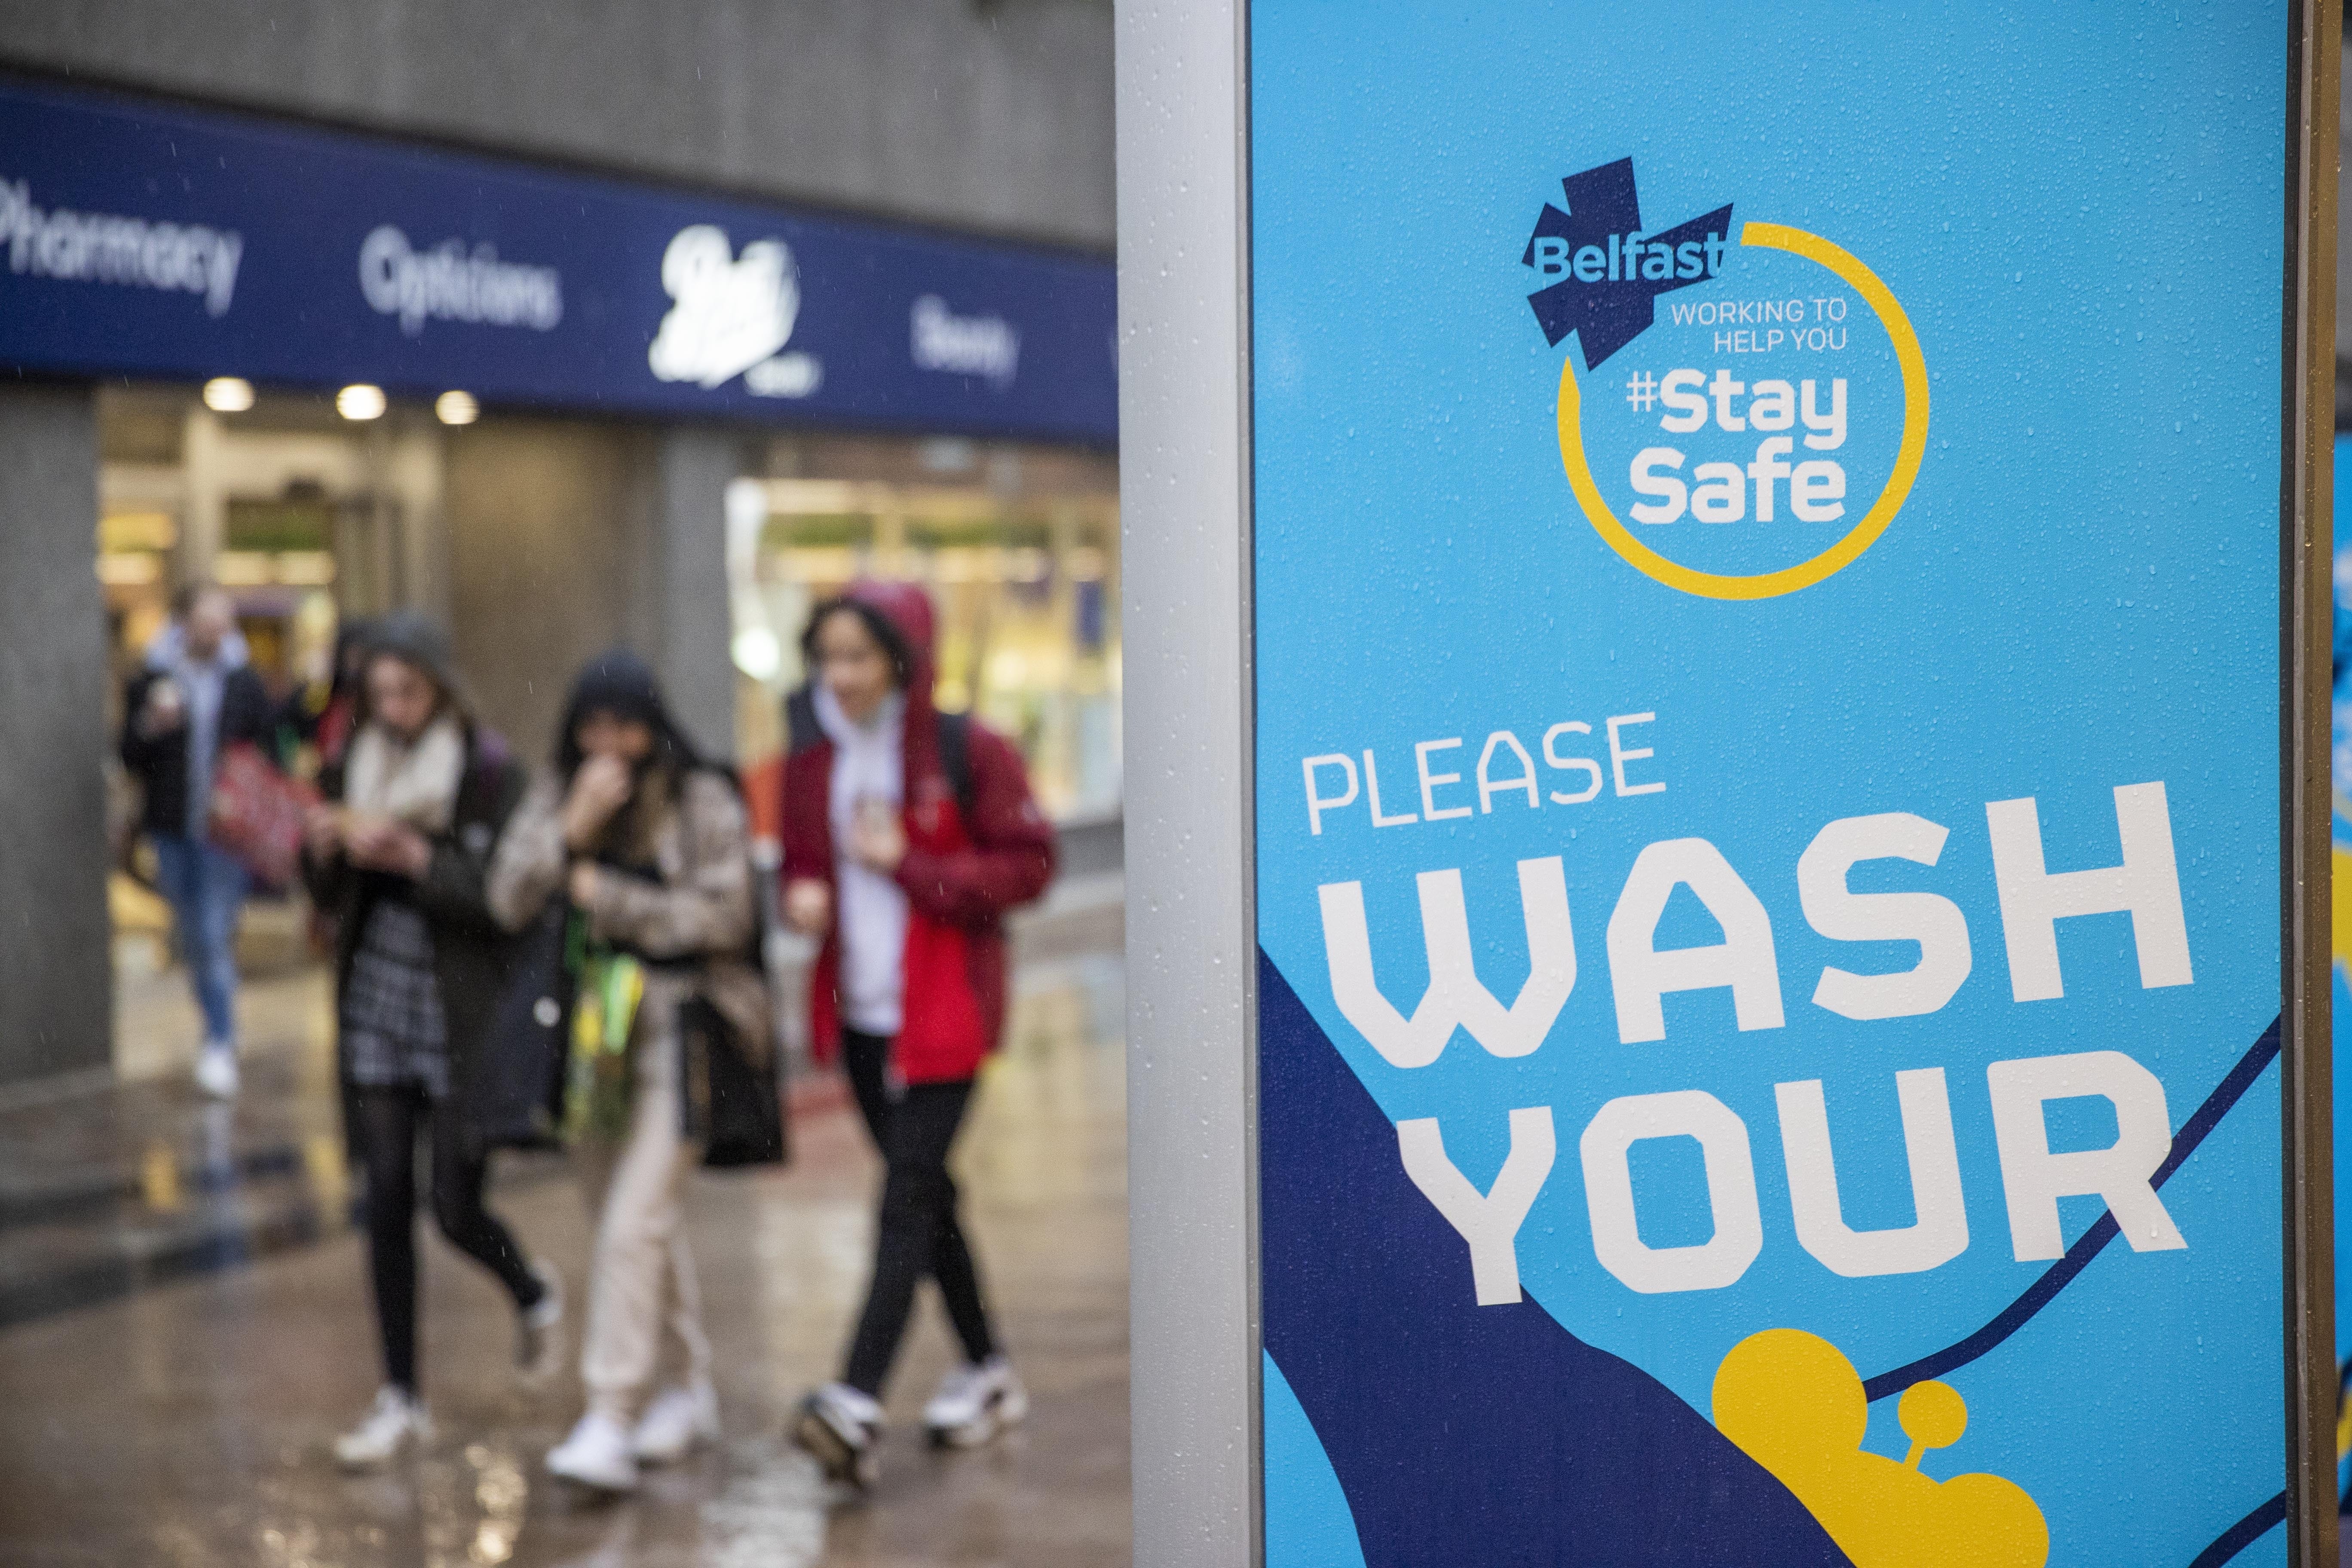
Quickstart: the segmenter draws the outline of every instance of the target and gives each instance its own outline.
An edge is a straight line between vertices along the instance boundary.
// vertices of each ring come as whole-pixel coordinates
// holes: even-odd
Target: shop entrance
[[[398,409],[362,423],[341,416],[329,399],[213,392],[230,412],[216,410],[194,388],[104,390],[99,398],[101,468],[99,563],[118,676],[126,673],[168,616],[171,595],[182,584],[216,581],[235,596],[255,668],[275,688],[310,677],[341,616],[376,614],[399,605],[434,606],[446,598],[446,547],[440,531],[441,432],[432,418]]]
[[[727,499],[733,655],[742,684],[737,737],[742,756],[757,763],[781,749],[781,699],[805,678],[797,640],[812,606],[861,577],[898,577],[923,584],[938,608],[938,702],[943,710],[971,712],[1022,750],[1040,805],[1068,835],[1114,824],[1120,814],[1118,514],[1115,460],[1088,452],[957,440],[796,437],[772,443],[770,478],[739,480]]]
[[[316,757],[302,744],[303,717],[325,702],[338,627],[347,619],[408,606],[446,613],[448,555],[442,516],[443,428],[432,414],[343,394],[341,398],[259,394],[243,383],[226,379],[205,385],[105,388],[99,395],[100,472],[96,565],[109,627],[108,734],[120,734],[121,694],[169,621],[174,595],[188,584],[215,582],[232,595],[247,658],[285,718],[278,739],[281,754],[297,773],[316,771]],[[186,1004],[171,969],[170,911],[155,890],[152,850],[137,838],[135,786],[110,759],[110,888],[117,996],[115,1068],[126,1078],[173,1069],[194,1036],[170,1016]],[[242,967],[259,981],[299,973],[316,962],[298,898],[250,902],[237,944]]]

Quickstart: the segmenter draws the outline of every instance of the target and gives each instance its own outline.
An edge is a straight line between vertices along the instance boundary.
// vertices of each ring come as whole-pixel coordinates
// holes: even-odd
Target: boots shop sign
[[[31,373],[190,380],[226,374],[291,387],[331,387],[362,380],[420,397],[459,387],[491,404],[1111,442],[1116,437],[1113,268],[1092,255],[981,241],[528,166],[362,136],[0,78],[0,363]]]

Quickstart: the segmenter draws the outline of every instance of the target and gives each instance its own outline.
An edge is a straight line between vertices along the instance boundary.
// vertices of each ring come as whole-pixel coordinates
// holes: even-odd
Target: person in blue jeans
[[[196,1068],[197,1082],[207,1093],[226,1098],[237,1088],[235,937],[248,876],[241,863],[209,840],[213,782],[224,750],[239,741],[265,742],[273,718],[268,694],[248,663],[231,599],[215,586],[183,590],[172,622],[148,647],[142,668],[126,688],[120,752],[124,765],[143,787],[142,824],[156,852],[159,884],[173,912],[176,941],[203,1016],[204,1037]]]

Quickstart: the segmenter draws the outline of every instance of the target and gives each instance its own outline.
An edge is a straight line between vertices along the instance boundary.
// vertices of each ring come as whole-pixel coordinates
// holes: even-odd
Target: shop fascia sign
[[[664,253],[661,281],[672,302],[647,350],[648,367],[658,380],[717,389],[739,375],[752,395],[801,399],[823,384],[822,361],[805,353],[785,353],[802,305],[797,269],[789,244],[773,237],[752,240],[737,252],[723,227],[695,224],[677,231]],[[231,309],[245,241],[235,230],[133,216],[41,208],[27,179],[0,179],[0,238],[11,271],[55,279],[184,292],[201,298],[207,314],[220,318]],[[420,246],[399,226],[386,223],[368,233],[356,257],[359,290],[372,311],[396,319],[404,336],[416,337],[434,321],[551,332],[564,320],[564,289],[559,268],[502,259],[494,245],[452,237]],[[940,293],[917,297],[908,309],[908,353],[919,371],[983,380],[1001,391],[1017,379],[1022,333],[1001,314],[960,312]]]
[[[423,250],[414,247],[402,228],[387,223],[372,230],[361,245],[358,262],[359,285],[369,307],[380,314],[397,317],[404,334],[415,338],[431,320],[550,331],[564,318],[562,276],[556,268],[501,261],[495,246],[484,241],[471,246],[454,237]]]
[[[789,245],[778,238],[751,241],[737,254],[726,231],[715,225],[693,225],[680,230],[666,247],[661,268],[662,286],[673,301],[646,352],[649,367],[658,380],[716,389],[740,374],[755,396],[806,397],[823,383],[823,363],[807,353],[782,353],[797,321],[801,300],[796,267]]]
[[[822,363],[806,353],[785,353],[803,303],[797,269],[789,244],[772,237],[747,242],[738,253],[723,227],[696,224],[680,230],[665,249],[662,283],[672,303],[647,351],[648,366],[659,380],[715,389],[741,374],[746,390],[761,396],[805,397],[823,383]],[[1021,339],[1018,329],[999,314],[961,314],[939,293],[926,293],[914,300],[908,310],[908,347],[912,363],[919,371],[984,380],[998,389],[1011,386],[1017,374]]]
[[[185,293],[200,298],[208,315],[221,318],[231,309],[245,242],[240,233],[197,223],[181,223],[133,216],[38,206],[30,180],[0,178],[0,236],[10,272],[59,280]]]
[[[398,396],[463,387],[485,403],[688,416],[709,413],[1042,437],[1115,438],[1112,268],[1104,261],[537,168],[513,162],[18,80],[0,72],[0,366],[30,373],[183,382],[226,374],[285,386],[378,383]]]
[[[1021,336],[1010,321],[997,315],[958,315],[943,297],[928,293],[915,300],[909,313],[910,354],[918,370],[984,379],[1000,389],[1011,385],[1016,376]]]

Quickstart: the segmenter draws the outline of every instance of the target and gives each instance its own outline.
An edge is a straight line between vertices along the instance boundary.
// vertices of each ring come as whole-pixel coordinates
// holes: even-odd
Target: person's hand
[[[358,823],[345,830],[346,853],[352,863],[362,868],[420,879],[430,868],[432,853],[430,842],[415,829],[393,818],[374,817]]]
[[[379,847],[382,868],[420,881],[430,869],[434,851],[430,841],[416,830],[404,825],[394,825]]]
[[[616,757],[601,754],[585,759],[575,773],[562,809],[562,830],[565,846],[576,853],[592,848],[612,817],[626,804],[634,791],[634,779],[627,764]]]
[[[593,862],[583,860],[573,863],[569,873],[567,890],[570,900],[574,907],[585,910],[593,910],[601,891],[603,873]]]
[[[156,679],[148,688],[136,721],[142,737],[152,740],[182,730],[185,721],[185,705],[175,684],[168,679]]]
[[[305,816],[303,833],[305,847],[314,860],[326,860],[340,849],[342,831],[341,814],[337,807],[327,805],[311,806]]]
[[[820,879],[796,878],[789,881],[784,889],[783,919],[793,929],[811,937],[823,937],[829,924],[831,917],[831,893],[829,886]]]
[[[373,814],[347,809],[339,815],[338,828],[345,858],[355,865],[370,866],[377,846],[391,819]]]
[[[906,855],[908,846],[905,833],[897,810],[883,801],[861,801],[855,813],[849,847],[850,856],[861,865],[885,875],[894,874]]]

